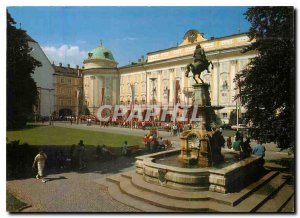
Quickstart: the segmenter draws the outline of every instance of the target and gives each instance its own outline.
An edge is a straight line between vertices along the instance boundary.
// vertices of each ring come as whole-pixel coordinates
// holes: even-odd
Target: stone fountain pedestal
[[[209,85],[205,83],[201,84],[194,84],[193,86],[194,90],[193,105],[198,108],[197,117],[200,121],[195,122],[192,130],[185,131],[181,134],[180,138],[181,144],[181,152],[179,156],[179,159],[189,165],[193,165],[197,164],[201,167],[206,167],[211,166],[212,160],[211,147],[209,143],[209,135],[211,138],[211,126],[210,128],[212,110],[210,97],[209,92]]]

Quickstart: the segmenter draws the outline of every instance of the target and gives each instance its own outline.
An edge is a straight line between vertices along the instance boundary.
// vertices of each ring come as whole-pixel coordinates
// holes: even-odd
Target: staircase
[[[224,194],[208,191],[184,191],[172,189],[154,184],[149,183],[144,181],[142,175],[137,174],[133,171],[122,173],[107,177],[105,183],[111,196],[116,200],[143,212],[294,212],[294,187],[288,184],[288,180],[286,175],[275,171],[268,172],[259,180],[253,183],[239,192],[234,193]]]

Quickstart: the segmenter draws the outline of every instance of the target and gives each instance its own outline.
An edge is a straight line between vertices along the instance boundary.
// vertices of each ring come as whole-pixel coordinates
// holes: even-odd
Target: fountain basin
[[[233,192],[242,189],[259,178],[263,170],[262,157],[252,156],[220,168],[213,167],[195,168],[187,168],[158,163],[156,161],[162,158],[170,156],[178,156],[181,150],[179,149],[175,149],[173,150],[165,151],[136,157],[136,173],[143,175],[144,180],[148,182],[176,189],[191,191],[202,190],[206,190],[223,193]],[[226,153],[239,153],[228,149],[224,149],[222,153],[226,156]]]

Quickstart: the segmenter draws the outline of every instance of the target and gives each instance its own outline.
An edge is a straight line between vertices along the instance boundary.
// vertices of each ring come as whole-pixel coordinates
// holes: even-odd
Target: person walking
[[[35,157],[32,165],[32,168],[35,168],[35,166],[37,163],[38,173],[36,176],[36,179],[41,179],[41,180],[44,184],[46,181],[44,179],[44,172],[45,162],[47,158],[47,156],[43,151],[41,148],[39,152]]]
[[[78,169],[80,170],[86,167],[86,165],[83,160],[84,153],[86,149],[85,150],[85,145],[83,144],[83,140],[80,140],[79,144],[77,145],[79,146],[77,150],[78,152],[78,158],[79,164],[78,162],[79,167]]]

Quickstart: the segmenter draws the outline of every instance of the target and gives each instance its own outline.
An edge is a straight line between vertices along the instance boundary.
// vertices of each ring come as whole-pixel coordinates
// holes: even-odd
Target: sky
[[[184,34],[192,28],[204,33],[205,38],[226,36],[240,32],[247,32],[250,25],[243,14],[247,9],[247,7],[202,7],[198,6],[184,7],[172,7],[168,6],[162,7],[116,7],[46,7],[18,7],[7,7],[9,12],[17,23],[16,26],[26,30],[29,35],[38,42],[48,57],[50,61],[56,64],[62,62],[64,66],[68,64],[74,67],[77,65],[83,66],[83,60],[87,57],[87,53],[91,50],[100,45],[101,41],[103,46],[111,50],[115,59],[120,67],[136,61],[143,55],[147,58],[147,53],[176,46],[182,42]]]

